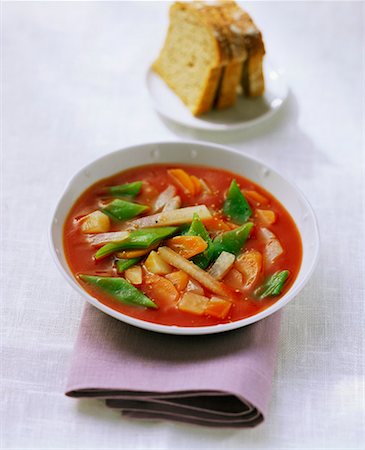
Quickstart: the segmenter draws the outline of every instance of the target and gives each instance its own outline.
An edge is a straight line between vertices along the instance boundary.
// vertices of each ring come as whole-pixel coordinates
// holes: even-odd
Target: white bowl
[[[314,213],[308,202],[300,191],[276,172],[261,162],[251,157],[223,146],[203,142],[181,141],[142,144],[122,149],[106,155],[89,164],[83,168],[72,178],[57,204],[52,220],[50,230],[50,240],[51,250],[57,265],[61,272],[72,287],[90,303],[107,314],[129,324],[149,330],[171,334],[191,335],[208,334],[226,331],[249,325],[270,315],[277,311],[294,298],[303,288],[309,279],[315,267],[319,252],[319,233]],[[287,293],[271,306],[258,314],[234,322],[210,326],[196,327],[184,327],[163,325],[149,322],[134,318],[114,310],[100,302],[84,290],[72,274],[66,261],[63,248],[63,228],[65,220],[72,206],[77,199],[88,187],[101,179],[106,178],[124,170],[137,166],[156,163],[172,163],[170,162],[210,166],[226,169],[250,179],[270,192],[283,204],[294,220],[298,228],[302,240],[303,254],[300,270],[295,281]]]

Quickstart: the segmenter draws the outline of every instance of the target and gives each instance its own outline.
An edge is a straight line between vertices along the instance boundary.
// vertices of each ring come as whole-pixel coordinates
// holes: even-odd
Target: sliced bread
[[[223,66],[227,64],[230,59],[229,44],[226,40],[222,30],[221,17],[216,8],[205,4],[201,6],[193,3],[176,2],[170,8],[170,23],[165,42],[158,58],[153,65],[153,68],[182,100],[195,116],[211,110],[213,105]]]
[[[213,108],[220,109],[230,107],[235,103],[238,89],[241,85],[243,94],[247,96],[254,96],[261,95],[264,90],[264,81],[262,69],[262,62],[265,51],[261,34],[249,15],[245,12],[233,1],[227,1],[207,2],[198,1],[194,2],[176,2],[170,8],[170,23],[164,45],[157,60],[153,63],[153,68],[182,100],[195,116],[209,111]]]

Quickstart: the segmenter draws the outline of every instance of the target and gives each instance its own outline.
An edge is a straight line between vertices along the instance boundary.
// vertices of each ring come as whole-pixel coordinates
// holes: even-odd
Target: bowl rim
[[[70,179],[58,198],[52,212],[48,230],[48,240],[50,251],[58,269],[65,279],[84,299],[103,312],[127,324],[147,330],[165,334],[184,335],[200,335],[220,333],[247,326],[263,319],[278,311],[293,299],[306,285],[313,273],[318,263],[320,250],[320,238],[318,222],[312,207],[300,189],[290,180],[282,175],[278,171],[257,158],[245,152],[234,149],[224,145],[204,141],[188,140],[171,140],[157,141],[148,141],[130,145],[107,153],[82,166]],[[313,237],[314,247],[314,257],[309,268],[304,274],[300,283],[294,283],[286,294],[273,304],[262,311],[252,316],[232,322],[214,325],[194,327],[183,327],[175,325],[165,325],[138,319],[115,310],[105,305],[82,288],[71,272],[66,270],[62,264],[60,259],[64,260],[66,266],[69,267],[66,258],[61,257],[53,239],[53,227],[58,223],[57,212],[65,196],[80,175],[90,167],[95,165],[102,160],[111,158],[117,154],[137,148],[157,145],[155,146],[177,145],[175,144],[192,146],[211,147],[226,153],[232,153],[264,166],[277,176],[290,185],[297,197],[301,199],[312,222],[315,233]],[[213,163],[206,166],[215,167]],[[156,164],[163,163],[168,161],[156,162]]]

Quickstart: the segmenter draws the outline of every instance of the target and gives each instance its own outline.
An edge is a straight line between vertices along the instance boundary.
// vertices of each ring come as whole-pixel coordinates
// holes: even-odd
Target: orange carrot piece
[[[145,282],[144,293],[150,298],[156,302],[160,307],[164,305],[170,305],[175,304],[179,297],[179,293],[171,281],[159,275],[153,274],[146,272],[144,278]]]
[[[276,220],[276,215],[274,211],[270,210],[256,209],[256,214],[259,221],[265,225],[272,225]]]
[[[172,282],[175,287],[178,291],[184,291],[188,283],[189,279],[188,275],[183,271],[179,270],[166,275],[165,276],[168,280]]]
[[[202,186],[199,179],[196,176],[192,175],[190,177],[192,182],[193,182],[195,189],[195,195],[196,195],[200,194],[202,190]]]
[[[237,292],[241,291],[244,285],[243,277],[241,273],[237,269],[233,268],[232,268],[225,277],[224,276],[223,282],[232,289]]]
[[[249,250],[241,255],[236,261],[235,265],[238,270],[243,274],[244,278],[244,288],[251,288],[257,281],[262,269],[262,256],[260,252],[256,250]]]
[[[207,242],[203,238],[199,236],[175,236],[167,241],[167,245],[172,249],[178,253],[185,258],[188,259],[204,251],[208,246]]]
[[[205,310],[205,314],[215,317],[223,319],[227,316],[231,308],[232,304],[232,303],[226,300],[222,299],[218,297],[212,297],[209,301],[207,306]]]
[[[204,225],[208,231],[213,231],[211,232],[218,231],[229,231],[232,229],[231,225],[227,222],[217,217],[211,217],[211,218],[204,220],[203,221]]]
[[[167,171],[168,173],[181,188],[182,188],[184,192],[191,195],[195,195],[195,185],[191,178],[185,170],[181,169],[171,169]]]
[[[269,203],[269,200],[265,197],[256,191],[252,190],[244,190],[243,193],[245,197],[247,197],[248,200],[250,200],[256,204],[264,204],[264,205]]]

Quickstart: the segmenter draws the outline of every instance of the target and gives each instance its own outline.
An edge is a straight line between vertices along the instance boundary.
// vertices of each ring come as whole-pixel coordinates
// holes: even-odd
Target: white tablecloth
[[[244,132],[216,134],[189,131],[163,123],[151,108],[144,83],[145,69],[160,47],[166,27],[167,4],[163,2],[47,2],[8,3],[2,4],[3,98],[3,157],[2,180],[4,184],[1,219],[3,236],[2,277],[2,449],[181,449],[315,449],[361,449],[364,444],[364,285],[363,179],[362,164],[364,117],[364,46],[364,4],[343,2],[307,3],[247,3],[246,6],[264,32],[268,56],[287,72],[291,95],[285,108],[270,121]],[[65,397],[63,393],[73,345],[80,319],[83,302],[58,273],[48,250],[47,231],[52,210],[67,181],[82,165],[107,152],[140,141],[173,139],[181,137],[198,138],[231,145],[265,161],[297,184],[304,192],[316,211],[322,236],[320,264],[309,284],[296,300],[285,308],[270,414],[263,426],[250,430],[221,431],[168,423],[149,423],[126,421],[97,401],[76,401]]]

